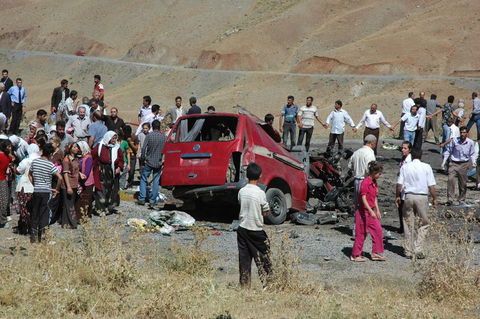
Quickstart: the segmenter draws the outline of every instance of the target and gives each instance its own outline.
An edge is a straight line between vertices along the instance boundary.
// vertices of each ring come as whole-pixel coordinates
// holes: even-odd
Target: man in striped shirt
[[[56,197],[60,189],[63,180],[54,164],[49,160],[55,149],[51,143],[47,143],[41,147],[42,156],[34,160],[33,161],[30,168],[29,175],[30,180],[34,186],[34,191],[32,201],[31,228],[30,243],[40,242],[45,229],[49,224],[50,211],[48,205],[50,198]],[[52,189],[52,177],[53,175],[57,176],[57,182],[56,189]]]

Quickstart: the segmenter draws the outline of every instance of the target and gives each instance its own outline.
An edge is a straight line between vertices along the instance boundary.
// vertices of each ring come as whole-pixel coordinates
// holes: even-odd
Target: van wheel
[[[288,210],[286,198],[284,193],[280,189],[276,188],[269,188],[266,192],[266,199],[269,204],[271,212],[266,218],[265,216],[265,222],[276,225],[281,224],[286,220]]]

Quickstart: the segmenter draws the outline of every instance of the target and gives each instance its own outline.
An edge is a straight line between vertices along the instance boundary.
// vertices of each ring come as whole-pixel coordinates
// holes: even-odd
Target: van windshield
[[[235,140],[238,118],[229,116],[208,116],[204,117],[200,117],[188,118],[181,120],[176,127],[176,129],[173,133],[175,143],[198,142],[213,142],[230,141]]]

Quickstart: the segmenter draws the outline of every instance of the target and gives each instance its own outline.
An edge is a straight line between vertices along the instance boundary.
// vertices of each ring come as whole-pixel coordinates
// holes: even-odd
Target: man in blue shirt
[[[201,109],[200,107],[196,105],[197,101],[198,100],[194,97],[191,97],[189,101],[191,107],[190,108],[187,113],[187,115],[196,114],[201,114]]]
[[[282,109],[280,118],[279,123],[279,130],[282,134],[283,144],[287,147],[288,136],[290,135],[291,148],[295,146],[296,132],[296,119],[298,111],[298,105],[294,103],[294,96],[287,96],[287,103]]]
[[[16,81],[16,85],[11,87],[8,91],[8,93],[12,102],[12,118],[9,130],[9,134],[18,135],[19,133],[19,128],[23,114],[27,111],[24,109],[24,105],[26,102],[26,97],[27,97],[25,88],[22,87],[22,79],[17,77]]]
[[[107,132],[107,128],[102,120],[102,115],[99,111],[95,111],[92,116],[93,122],[89,127],[88,132],[89,139],[88,142],[91,149],[97,145],[102,139]]]

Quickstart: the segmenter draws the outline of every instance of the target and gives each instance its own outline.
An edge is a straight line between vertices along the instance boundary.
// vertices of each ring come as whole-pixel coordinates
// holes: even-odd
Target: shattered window
[[[177,126],[175,132],[171,135],[175,137],[175,143],[196,142],[208,142],[231,141],[235,139],[236,131],[238,120],[236,117],[224,116],[208,116],[204,117],[200,117],[186,118],[180,121]]]

